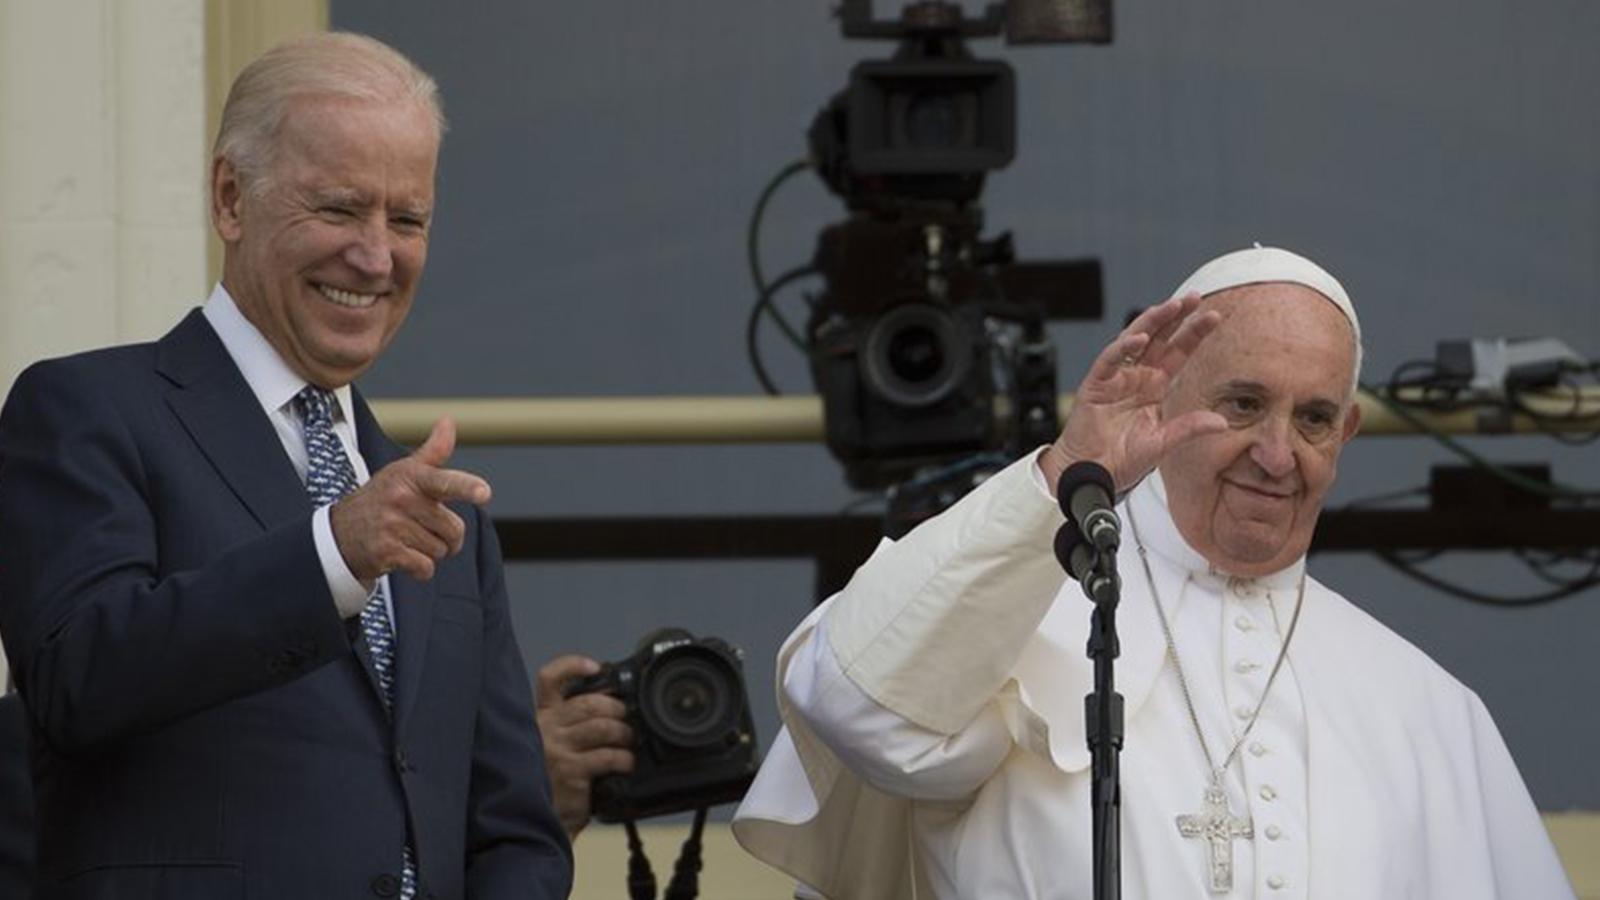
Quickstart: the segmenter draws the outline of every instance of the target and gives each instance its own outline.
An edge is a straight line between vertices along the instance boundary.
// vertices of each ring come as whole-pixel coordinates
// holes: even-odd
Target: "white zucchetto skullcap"
[[[1355,343],[1355,370],[1359,378],[1362,350],[1360,323],[1351,300],[1339,281],[1311,260],[1281,248],[1263,247],[1258,243],[1254,247],[1229,253],[1205,263],[1185,280],[1174,292],[1174,296],[1196,291],[1203,297],[1228,289],[1261,283],[1284,282],[1302,285],[1323,295],[1342,313],[1351,326]]]

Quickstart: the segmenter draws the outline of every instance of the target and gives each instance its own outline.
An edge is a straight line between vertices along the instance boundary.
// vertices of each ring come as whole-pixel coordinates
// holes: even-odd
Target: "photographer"
[[[626,705],[614,696],[596,692],[564,697],[564,690],[574,681],[598,674],[602,664],[584,655],[568,654],[549,661],[538,671],[536,692],[537,720],[541,731],[556,812],[570,839],[575,838],[588,822],[591,814],[591,786],[594,779],[604,775],[632,772],[635,758],[630,749],[634,734],[625,722]]]

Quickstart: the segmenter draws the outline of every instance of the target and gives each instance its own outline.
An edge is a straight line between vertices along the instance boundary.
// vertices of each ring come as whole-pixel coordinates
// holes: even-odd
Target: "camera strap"
[[[674,866],[674,874],[661,900],[696,900],[698,893],[698,875],[702,867],[702,837],[708,810],[703,807],[696,810],[689,837],[684,842]],[[656,900],[656,879],[638,834],[635,820],[628,819],[623,822],[627,834],[629,849],[629,869],[627,882],[630,900]]]

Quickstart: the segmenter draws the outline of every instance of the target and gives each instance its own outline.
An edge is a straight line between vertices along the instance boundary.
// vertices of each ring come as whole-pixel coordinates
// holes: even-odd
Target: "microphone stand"
[[[1094,663],[1094,690],[1085,699],[1085,731],[1092,762],[1091,777],[1093,897],[1097,900],[1120,900],[1120,780],[1119,757],[1124,738],[1123,699],[1114,689],[1114,661],[1120,651],[1115,621],[1121,583],[1116,571],[1121,522],[1112,510],[1115,486],[1110,472],[1094,461],[1078,461],[1067,467],[1059,477],[1055,492],[1067,522],[1056,533],[1054,548],[1059,561],[1094,604],[1086,654]]]
[[[1115,552],[1097,552],[1091,572],[1082,582],[1085,593],[1095,604],[1086,654],[1094,661],[1094,691],[1085,698],[1087,744],[1092,758],[1091,778],[1093,877],[1094,900],[1120,900],[1120,772],[1119,757],[1124,735],[1123,698],[1114,688],[1114,661],[1120,651],[1115,622],[1116,609],[1120,598],[1120,580],[1117,575]]]

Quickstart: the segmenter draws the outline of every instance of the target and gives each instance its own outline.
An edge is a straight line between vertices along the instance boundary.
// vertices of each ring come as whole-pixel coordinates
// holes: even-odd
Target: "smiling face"
[[[310,382],[330,389],[349,383],[369,367],[389,343],[409,311],[425,263],[439,135],[431,112],[416,102],[303,97],[290,102],[277,133],[273,159],[263,190],[255,193],[228,159],[217,159],[213,169],[213,211],[217,229],[225,245],[223,283],[240,308],[290,367]]]
[[[1355,355],[1350,324],[1332,303],[1309,288],[1289,283],[1270,283],[1230,289],[1208,297],[1203,304],[1225,316],[1221,326],[1201,344],[1175,382],[1162,408],[1167,419],[1198,408],[1217,412],[1228,422],[1228,430],[1193,440],[1170,453],[1160,466],[1172,514],[1183,537],[1214,566],[1233,575],[1258,576],[1281,570],[1306,552],[1327,491],[1333,482],[1339,453],[1358,427],[1360,413],[1350,390]]]

